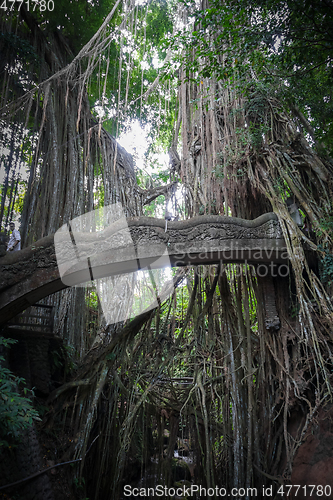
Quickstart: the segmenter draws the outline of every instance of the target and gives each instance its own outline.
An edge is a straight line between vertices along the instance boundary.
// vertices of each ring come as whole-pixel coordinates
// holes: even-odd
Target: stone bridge
[[[268,264],[269,273],[273,264],[287,264],[288,257],[280,225],[274,213],[266,213],[252,221],[222,216],[202,216],[183,221],[169,222],[165,232],[165,220],[146,217],[125,218],[126,227],[115,222],[102,231],[91,233],[71,233],[71,226],[65,226],[63,231],[46,237],[19,252],[9,253],[0,260],[0,325],[5,323],[21,311],[45,297],[69,286],[87,282],[101,277],[118,275],[144,269],[155,269],[169,265],[174,266],[198,265],[202,264],[247,262],[257,265]]]

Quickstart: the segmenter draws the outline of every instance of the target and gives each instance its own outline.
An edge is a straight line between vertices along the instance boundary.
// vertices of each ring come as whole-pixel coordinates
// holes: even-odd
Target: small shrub
[[[28,396],[34,396],[33,391],[24,387],[20,390],[24,395],[20,394],[19,387],[25,385],[25,380],[14,375],[9,369],[4,367],[4,357],[0,355],[0,447],[9,447],[16,441],[18,441],[23,430],[31,426],[34,420],[40,420],[38,413],[34,408]],[[10,339],[6,339],[0,336],[0,345],[6,348],[17,341]]]

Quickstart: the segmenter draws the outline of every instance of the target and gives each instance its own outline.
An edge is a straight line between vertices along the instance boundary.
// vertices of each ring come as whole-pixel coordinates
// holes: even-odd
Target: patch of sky
[[[148,124],[143,127],[138,120],[128,122],[124,131],[117,140],[130,154],[132,154],[137,168],[148,173],[150,175],[160,169],[165,170],[169,168],[169,157],[167,153],[161,153],[150,155],[149,161],[147,161],[147,152],[153,140],[149,136],[151,129],[151,125]]]
[[[153,142],[151,135],[151,125],[142,126],[138,120],[128,121],[127,126],[118,139],[119,144],[127,150],[133,157],[135,163],[136,169],[142,171],[150,176],[159,172],[163,172],[168,171],[170,167],[169,162],[169,155],[162,151],[155,153],[148,153],[149,149]],[[179,208],[184,204],[184,198],[183,187],[179,185],[175,193],[175,199],[169,201],[168,206],[157,206],[155,216],[159,218],[163,218],[165,208],[174,216],[180,215]],[[159,183],[163,183],[160,178]]]

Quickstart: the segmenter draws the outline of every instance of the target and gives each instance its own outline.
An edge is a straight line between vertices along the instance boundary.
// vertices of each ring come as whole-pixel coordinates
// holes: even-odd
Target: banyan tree
[[[49,448],[44,458],[61,465],[46,483],[38,483],[46,473],[22,482],[38,470],[3,469],[3,485],[19,482],[20,498],[65,498],[91,498],[125,498],[124,485],[146,488],[162,484],[172,488],[193,484],[208,488],[238,489],[238,498],[250,498],[255,487],[259,499],[269,490],[274,498],[287,498],[288,484],[301,485],[297,498],[307,498],[309,485],[315,485],[314,495],[333,498],[330,468],[332,457],[332,270],[332,182],[330,97],[327,93],[332,76],[330,52],[332,11],[329,2],[318,1],[317,11],[307,0],[278,2],[184,2],[86,2],[81,0],[62,19],[59,11],[35,14],[24,6],[2,12],[0,47],[2,196],[0,214],[3,228],[16,215],[25,247],[54,232],[77,216],[120,202],[127,217],[160,216],[167,209],[180,220],[223,216],[251,220],[270,212],[275,214],[286,245],[287,264],[261,267],[248,261],[172,268],[172,293],[152,309],[125,321],[105,322],[95,293],[101,283],[79,288],[73,287],[43,299],[55,309],[54,334],[61,339],[61,365],[55,382],[51,376],[49,391],[37,392],[33,403],[45,412],[33,426],[36,446]],[[147,175],[116,140],[124,126],[135,118],[151,125],[151,151],[168,150],[170,160],[168,172]],[[24,447],[30,447],[23,431],[16,453],[8,443],[0,448],[2,457],[18,464]],[[121,310],[130,298],[125,278],[122,295],[108,307]],[[187,453],[189,465],[178,459]],[[146,154],[147,165],[153,156]]]

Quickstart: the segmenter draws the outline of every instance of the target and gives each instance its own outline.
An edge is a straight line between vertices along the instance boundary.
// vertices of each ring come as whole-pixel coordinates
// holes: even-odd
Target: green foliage
[[[30,399],[26,395],[33,395],[33,391],[23,387],[25,380],[16,376],[8,369],[3,366],[5,360],[3,356],[0,356],[0,446],[9,447],[19,439],[23,430],[31,426],[34,420],[40,420],[38,413],[33,407]],[[7,347],[16,342],[15,340],[7,339],[0,337],[0,346]],[[24,395],[23,397],[18,390],[19,386]]]
[[[164,195],[160,195],[148,205],[144,206],[144,215],[147,216],[154,217],[158,217],[161,212],[162,214],[165,207],[165,197]]]
[[[137,98],[142,94],[146,92],[150,85],[154,82],[160,71],[156,64],[164,60],[166,55],[166,46],[165,39],[172,30],[172,25],[168,12],[168,5],[166,1],[158,1],[154,0],[147,5],[138,5],[135,14],[135,26],[126,33],[120,31],[116,32],[114,41],[110,46],[110,53],[100,58],[98,70],[91,78],[89,91],[92,108],[97,104],[99,112],[102,106],[104,113],[103,127],[112,135],[120,134],[130,120],[139,119],[142,124],[150,122],[151,128],[151,134],[154,138],[158,135],[170,135],[170,129],[168,121],[168,113],[165,113],[165,100],[171,100],[166,88],[159,95],[155,92],[150,95],[149,100]],[[100,100],[101,88],[104,84],[104,77],[108,69],[105,97]],[[120,82],[119,83],[120,57],[122,61],[121,66]],[[119,109],[117,113],[112,113],[118,106],[119,102]],[[173,115],[173,109],[170,105],[171,113]]]
[[[317,245],[321,256],[320,261],[320,268],[321,280],[329,285],[333,284],[333,257],[332,253],[328,249],[327,243]],[[322,228],[316,231],[317,237],[320,239],[326,233],[333,233],[333,215],[320,219],[320,226]]]
[[[253,7],[259,11],[259,20],[255,27],[259,28],[257,36],[261,39],[260,43],[270,51],[269,59],[272,66],[277,74],[287,81],[288,85],[284,89],[286,100],[294,100],[305,115],[311,122],[316,132],[318,139],[323,141],[331,152],[333,151],[333,130],[331,89],[333,81],[333,69],[331,56],[333,47],[333,10],[325,0],[318,0],[314,2],[310,0],[289,0],[285,1],[257,0]]]
[[[168,2],[165,0],[161,0],[157,1],[155,0],[151,4],[149,9],[147,13],[146,25],[146,35],[147,39],[151,45],[157,47],[160,55],[163,60],[166,54],[164,43],[165,38],[165,34],[172,31],[172,23],[170,18],[168,15]]]
[[[271,108],[270,99],[270,95],[272,92],[272,86],[268,85],[261,81],[257,82],[252,82],[246,85],[243,92],[247,99],[245,105],[245,114],[249,125],[250,141],[254,149],[259,150],[263,143],[263,139],[268,133],[270,129],[269,117]]]
[[[95,289],[93,288],[88,288],[86,294],[86,302],[87,306],[95,311],[99,310],[98,309],[98,297]]]
[[[79,490],[82,489],[84,489],[85,485],[85,481],[84,477],[80,477],[76,478],[77,477],[73,478],[73,483],[75,488]]]
[[[329,216],[328,216],[322,219],[321,218],[320,225],[324,231],[332,232],[333,234],[333,215]]]
[[[228,0],[224,1],[216,0],[206,9],[198,10],[192,0],[185,3],[195,19],[193,31],[180,31],[173,42],[174,46],[182,42],[188,49],[185,62],[188,69],[189,79],[191,71],[197,79],[213,76],[242,91],[242,84],[246,82],[250,74],[252,79],[270,85],[275,82],[271,92],[289,107],[290,103],[296,104],[310,122],[315,131],[317,139],[325,145],[329,153],[333,154],[333,103],[331,95],[333,80],[332,50],[333,46],[333,11],[329,3],[324,0],[313,2],[309,0]],[[222,65],[220,56],[223,52],[224,58]],[[255,139],[260,143],[259,133]],[[196,54],[193,58],[193,48]]]
[[[67,39],[74,54],[77,54],[82,47],[87,43],[96,32],[101,25],[106,16],[111,10],[115,2],[107,0],[69,0],[55,0],[55,9],[51,12],[47,12],[41,13],[37,8],[34,14],[40,24],[49,32],[61,31],[62,35]],[[116,14],[112,22],[114,23],[120,19]]]
[[[79,498],[81,500],[89,500],[89,496],[88,498],[85,493],[86,485],[85,478],[83,477],[74,477],[73,480],[73,485],[76,492],[77,498]]]
[[[18,186],[18,191],[16,194],[14,205],[14,212],[18,214],[22,214],[23,210],[24,203],[24,199],[26,194],[26,182],[24,181],[19,181]]]
[[[326,250],[323,258],[321,262],[322,264],[322,280],[325,284],[326,281],[329,285],[333,283],[333,255]]]
[[[14,57],[18,57],[19,59],[23,60],[27,63],[38,62],[38,57],[36,52],[31,44],[16,34],[12,33],[0,33],[0,47],[3,50],[10,51]]]

